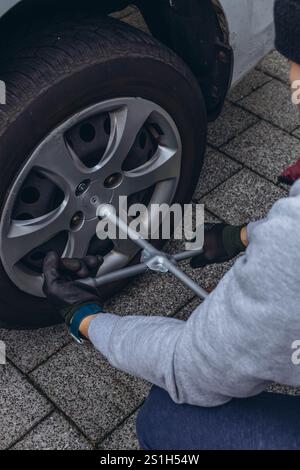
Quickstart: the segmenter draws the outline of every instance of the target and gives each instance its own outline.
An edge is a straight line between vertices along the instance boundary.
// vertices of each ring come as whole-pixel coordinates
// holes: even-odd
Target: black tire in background
[[[41,31],[37,30],[21,44],[8,51],[6,58],[1,57],[0,76],[7,86],[7,104],[0,107],[0,173],[1,177],[0,200],[2,209],[15,177],[38,144],[51,130],[78,111],[103,100],[126,96],[141,97],[157,103],[171,115],[178,128],[183,146],[181,177],[175,200],[180,203],[189,202],[198,180],[203,161],[206,141],[206,110],[201,91],[193,75],[180,58],[153,38],[125,24],[111,19],[95,18],[88,20],[50,25]],[[11,282],[0,262],[0,321],[11,327],[26,328],[46,326],[59,321],[58,316],[45,300],[33,297],[21,291]],[[106,289],[104,296],[109,297],[123,285],[115,285]]]

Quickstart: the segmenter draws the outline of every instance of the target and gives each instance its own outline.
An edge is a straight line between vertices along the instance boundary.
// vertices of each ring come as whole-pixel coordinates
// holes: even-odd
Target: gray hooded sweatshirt
[[[252,226],[250,233],[250,244],[245,254],[237,260],[233,267],[223,278],[218,286],[192,314],[187,322],[161,317],[135,316],[121,317],[111,314],[101,314],[90,323],[89,334],[92,342],[114,367],[143,378],[167,391],[175,402],[210,407],[226,403],[233,397],[249,397],[260,393],[273,381],[292,386],[300,386],[300,180],[291,189],[290,197],[279,200],[262,223]]]

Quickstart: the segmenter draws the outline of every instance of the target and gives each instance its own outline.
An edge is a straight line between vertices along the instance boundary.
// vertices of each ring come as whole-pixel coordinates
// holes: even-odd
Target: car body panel
[[[273,16],[274,0],[219,0],[225,12],[229,26],[230,38],[230,43],[234,53],[234,68],[232,85],[238,81],[262,59],[274,46],[274,25]]]

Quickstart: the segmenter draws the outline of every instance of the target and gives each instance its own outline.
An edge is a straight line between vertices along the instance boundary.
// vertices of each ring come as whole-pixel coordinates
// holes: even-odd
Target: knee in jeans
[[[157,387],[153,387],[148,398],[143,406],[140,411],[138,415],[136,424],[137,434],[141,448],[146,450],[155,449],[155,440],[158,434],[157,431],[158,424],[156,419],[160,414],[160,401],[157,399],[159,395]]]
[[[150,450],[150,446],[151,438],[152,428],[150,425],[151,418],[150,415],[151,413],[148,408],[146,404],[141,408],[141,409],[137,417],[136,423],[136,427],[137,435],[141,449],[148,450]]]

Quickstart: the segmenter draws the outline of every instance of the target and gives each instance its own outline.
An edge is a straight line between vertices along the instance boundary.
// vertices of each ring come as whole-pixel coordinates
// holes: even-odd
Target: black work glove
[[[241,239],[241,231],[244,226],[233,226],[221,223],[217,224],[205,224],[205,236],[204,240],[203,253],[197,256],[191,260],[190,264],[192,268],[199,268],[211,264],[218,263],[222,263],[230,260],[246,249],[246,248]]]
[[[90,256],[86,257],[81,260],[77,259],[67,259],[61,260],[55,252],[50,252],[45,258],[43,267],[44,277],[44,281],[43,290],[48,300],[53,306],[57,308],[68,326],[70,326],[74,313],[79,308],[92,303],[101,306],[99,294],[97,290],[81,284],[77,281],[84,278],[95,276],[103,262],[103,258],[99,256]]]

